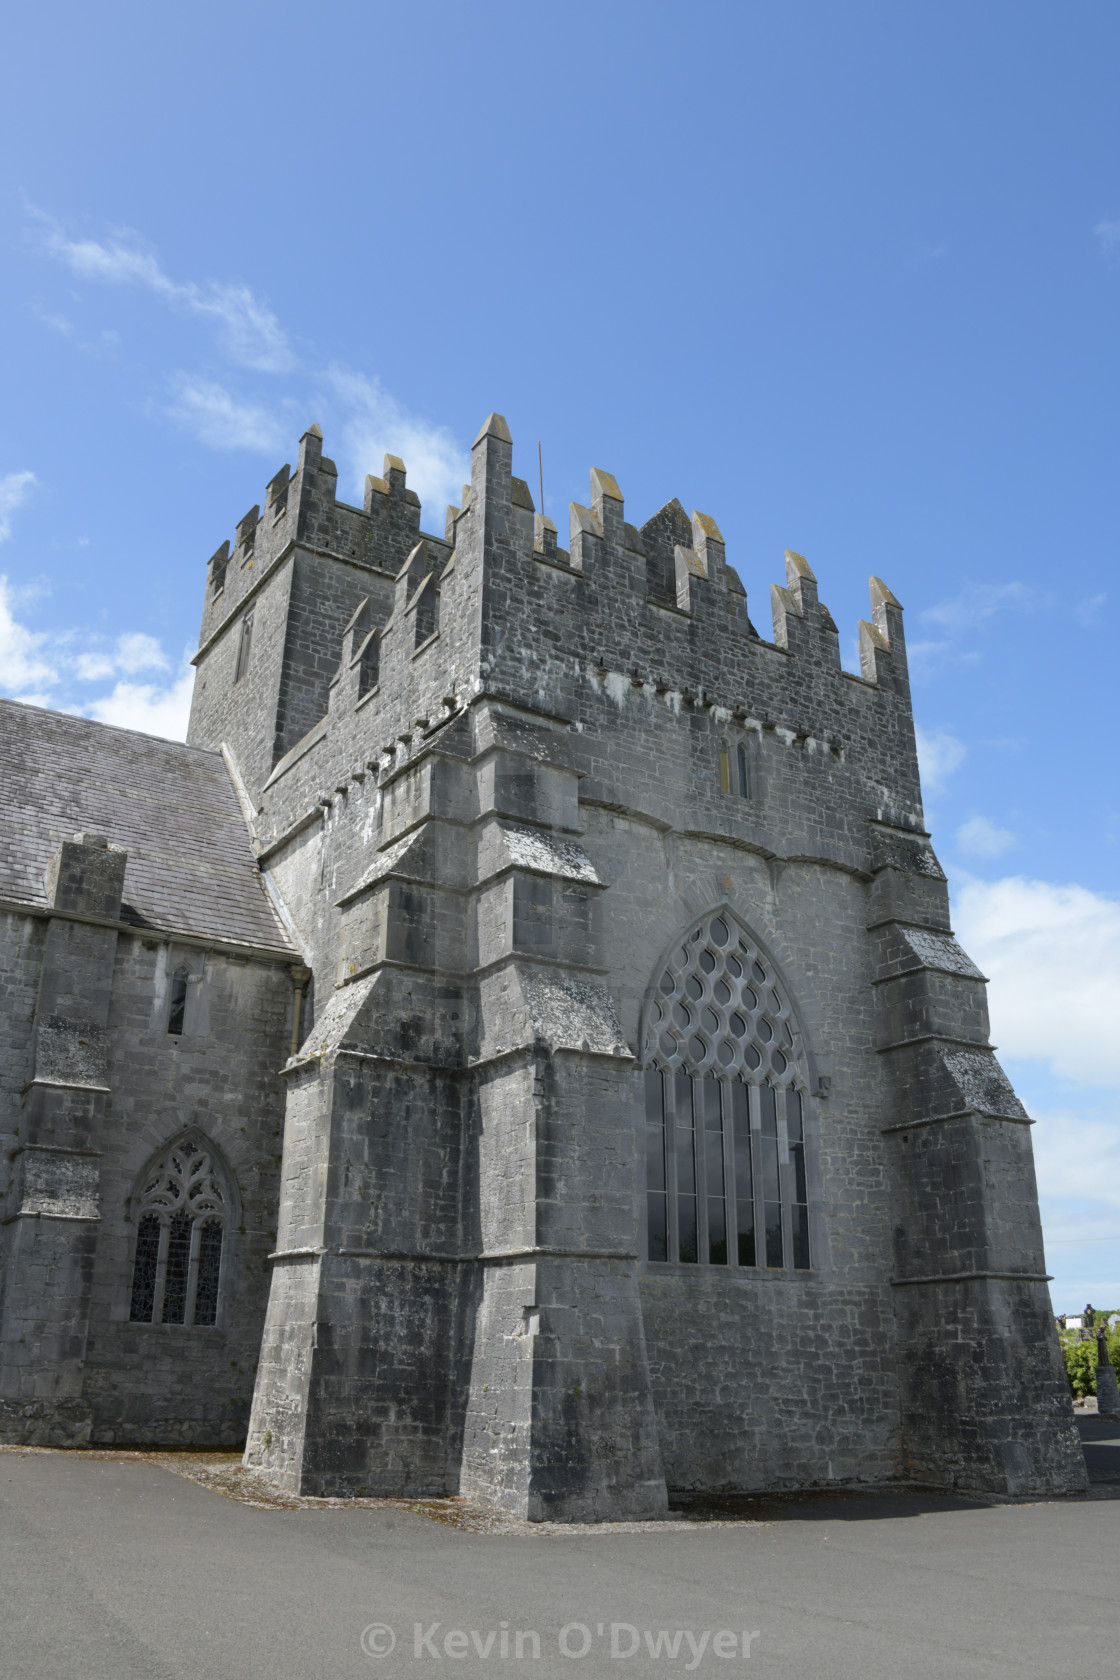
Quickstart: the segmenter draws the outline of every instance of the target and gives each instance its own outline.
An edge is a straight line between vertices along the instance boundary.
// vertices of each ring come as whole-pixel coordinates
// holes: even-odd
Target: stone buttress
[[[47,883],[48,904],[53,911],[46,930],[16,1166],[7,1218],[8,1234],[0,1312],[1,1351],[0,1408],[7,1437],[42,1445],[76,1445],[89,1439],[91,1418],[83,1393],[92,1276],[100,1217],[100,1170],[108,1086],[108,1023],[121,901],[127,856],[101,837],[82,833],[63,843],[51,861]]]
[[[666,1510],[666,1484],[735,1488],[895,1479],[1021,1496],[1085,1484],[1048,1307],[1027,1120],[988,1045],[983,979],[951,937],[945,883],[924,828],[900,607],[876,578],[858,675],[841,670],[837,630],[804,557],[787,552],[785,585],[772,589],[773,640],[759,635],[715,520],[670,501],[638,530],[611,473],[592,472],[590,506],[571,505],[569,550],[513,472],[509,428],[493,414],[474,443],[471,482],[435,537],[393,456],[359,508],[340,503],[316,427],[268,491],[267,527],[256,509],[212,563],[191,741],[223,751],[238,778],[263,877],[314,977],[314,1024],[288,1064],[281,1207],[246,1460],[291,1490],[316,1494],[467,1495],[533,1519],[641,1518]],[[767,958],[797,1019],[811,1259],[699,1266],[645,1258],[644,1029],[659,963],[721,906]],[[791,1172],[784,1096],[778,1130],[783,1184]]]

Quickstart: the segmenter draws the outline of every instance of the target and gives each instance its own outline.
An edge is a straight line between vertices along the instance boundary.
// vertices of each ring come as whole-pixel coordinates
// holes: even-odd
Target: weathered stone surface
[[[34,1065],[45,1080],[12,1189],[38,1217],[8,1227],[17,1326],[31,1315],[55,1253],[32,1253],[51,1207],[80,1213],[67,1252],[74,1323],[43,1310],[38,1354],[12,1356],[6,1428],[42,1430],[47,1337],[69,1335],[55,1428],[100,1439],[234,1439],[259,1347],[247,1456],[285,1487],[314,1494],[468,1493],[534,1519],[656,1515],[670,1486],[724,1489],[913,1480],[1020,1496],[1078,1488],[1085,1482],[1047,1296],[1027,1118],[990,1049],[983,977],[952,937],[945,878],[925,834],[899,602],[874,578],[859,677],[840,669],[838,633],[807,560],[790,551],[772,595],[773,641],[759,636],[715,519],[670,501],[640,528],[628,522],[618,481],[597,468],[588,507],[572,506],[568,552],[513,471],[509,427],[493,414],[475,440],[471,484],[433,537],[395,456],[367,483],[364,508],[341,504],[317,427],[210,563],[190,739],[182,765],[229,816],[233,790],[257,860],[242,874],[214,865],[227,895],[216,927],[191,891],[151,937],[50,914],[49,894],[20,890],[42,919],[10,914],[12,1114]],[[239,1210],[220,1331],[124,1322],[135,1241],[128,1198],[152,1153],[187,1123],[205,1130],[236,1182]],[[645,1070],[653,1064],[723,1093],[681,1156],[691,1084],[666,1097],[679,1151],[664,1168],[686,1202],[689,1161],[708,1175],[694,1212],[703,1246],[695,1261],[650,1257]],[[116,846],[132,857],[138,841],[101,801],[95,842],[57,877],[97,888]],[[719,1250],[719,1222],[740,1196],[756,1218],[757,1247]],[[314,980],[295,1019],[285,962],[307,964]],[[706,939],[735,952],[736,970],[698,967]],[[188,1031],[170,1046],[166,1011],[178,983]],[[743,1089],[739,1142],[711,1127],[730,1108]],[[214,946],[225,918],[246,947],[237,957]],[[54,954],[80,935],[70,987]],[[275,1069],[288,1088],[279,1164]],[[30,1142],[72,1152],[49,1170]],[[733,1175],[753,1159],[753,1188]],[[687,1217],[669,1197],[669,1229]]]

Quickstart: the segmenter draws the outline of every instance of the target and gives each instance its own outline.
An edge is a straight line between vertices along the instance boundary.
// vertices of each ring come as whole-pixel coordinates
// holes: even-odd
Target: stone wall
[[[315,1022],[291,1067],[277,1262],[248,1456],[289,1487],[342,1492],[464,1490],[530,1516],[599,1517],[663,1510],[666,1486],[783,1486],[914,1477],[1012,1494],[1082,1485],[1084,1470],[1055,1385],[1056,1349],[1038,1314],[1044,1275],[1026,1124],[988,1045],[982,981],[951,937],[945,882],[924,829],[900,605],[874,578],[858,676],[840,669],[837,631],[805,559],[790,552],[771,595],[772,641],[759,635],[714,519],[671,502],[637,529],[609,472],[593,471],[589,507],[572,505],[567,551],[512,471],[512,442],[501,416],[491,416],[474,445],[471,486],[440,539],[424,537],[395,466],[359,511],[340,508],[314,436],[303,441],[299,529],[348,578],[358,555],[394,579],[348,624],[342,585],[294,598],[279,560],[259,595],[277,594],[266,658],[279,673],[290,636],[315,653],[316,681],[300,690],[304,734],[276,761],[262,747],[264,724],[229,701],[228,657],[204,629],[192,741],[228,745],[246,785],[258,860],[315,975]],[[644,1261],[642,1031],[662,962],[693,924],[721,907],[766,956],[797,1025],[795,1076],[805,1112],[811,1266],[797,1270]],[[378,633],[378,683],[363,689],[359,650]],[[312,703],[333,637],[338,665],[316,721]]]

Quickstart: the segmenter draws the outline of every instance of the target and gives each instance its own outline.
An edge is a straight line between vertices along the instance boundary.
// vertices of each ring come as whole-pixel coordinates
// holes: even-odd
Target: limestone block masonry
[[[474,443],[471,483],[433,536],[393,456],[358,508],[341,504],[317,426],[211,567],[190,739],[235,765],[261,868],[314,975],[314,1023],[284,1070],[288,1090],[277,1243],[246,1456],[285,1488],[328,1495],[465,1493],[536,1520],[650,1516],[666,1508],[666,1487],[747,1489],[905,1480],[1019,1496],[1079,1489],[1085,1482],[1046,1287],[1027,1119],[989,1047],[983,979],[951,936],[946,886],[923,823],[900,604],[873,578],[858,677],[841,669],[837,631],[806,560],[788,552],[785,583],[772,589],[773,639],[759,635],[715,520],[671,501],[637,530],[611,473],[592,472],[590,506],[572,505],[568,549],[513,471],[510,430],[493,414]]]
[[[0,1408],[11,1438],[141,1438],[232,1439],[256,1363],[245,1458],[287,1490],[331,1496],[464,1494],[536,1521],[655,1517],[672,1489],[745,1490],[908,1483],[1028,1498],[1083,1489],[1086,1480],[1047,1292],[1028,1119],[989,1045],[984,979],[952,937],[946,883],[924,827],[900,604],[878,578],[860,635],[861,674],[841,669],[837,630],[806,559],[790,551],[771,595],[772,639],[759,633],[715,519],[670,500],[638,529],[610,472],[592,471],[589,506],[572,505],[567,549],[513,468],[510,430],[495,413],[474,442],[470,483],[433,534],[398,458],[367,479],[363,507],[343,503],[317,426],[209,562],[190,734],[174,772],[209,777],[210,802],[237,800],[237,913],[259,929],[235,954],[195,886],[175,911],[213,972],[240,960],[244,977],[203,1009],[165,907],[129,908],[144,828],[60,841],[33,915],[11,915],[12,1139]],[[209,1166],[189,1262],[200,1279],[206,1220],[224,1219],[222,1312],[198,1282],[195,1324],[154,1322],[171,1277],[164,1200],[188,1170],[164,1155],[145,1178],[141,1136],[152,1151],[169,1135]],[[174,1065],[183,1131],[140,1119],[147,1082],[171,1079],[166,1037],[188,1021],[196,1060]]]

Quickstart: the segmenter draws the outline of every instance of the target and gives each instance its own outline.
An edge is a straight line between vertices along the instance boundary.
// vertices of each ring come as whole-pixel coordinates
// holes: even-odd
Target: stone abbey
[[[672,501],[637,528],[610,473],[592,472],[590,506],[572,506],[568,549],[515,475],[507,424],[492,414],[473,445],[472,481],[434,536],[396,457],[367,482],[363,508],[342,504],[317,426],[209,563],[188,745],[0,701],[0,1121],[7,1181],[0,1304],[0,1439],[45,1444],[245,1445],[246,1458],[285,1489],[310,1495],[465,1495],[534,1520],[655,1517],[672,1491],[916,1483],[1021,1498],[1081,1489],[1085,1476],[1048,1300],[1028,1119],[989,1047],[984,979],[951,935],[946,884],[924,828],[900,604],[873,578],[859,676],[841,669],[837,631],[804,558],[787,552],[769,639],[756,629],[715,520]]]

